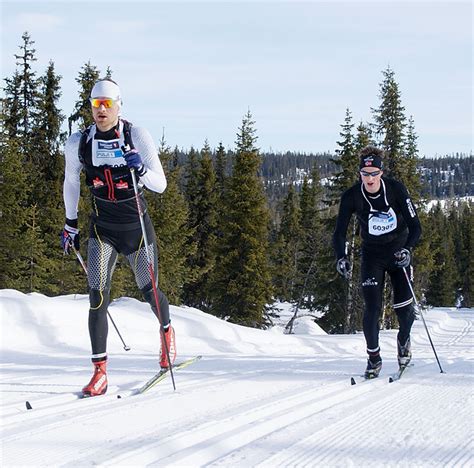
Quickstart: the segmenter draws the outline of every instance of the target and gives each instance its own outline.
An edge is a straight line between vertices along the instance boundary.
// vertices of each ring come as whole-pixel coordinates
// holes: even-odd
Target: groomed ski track
[[[74,395],[90,369],[74,360],[75,365],[66,370],[55,364],[54,354],[38,356],[36,367],[27,357],[19,367],[3,359],[2,380],[2,466],[9,466],[223,466],[227,467],[406,466],[473,466],[473,433],[472,310],[443,309],[428,312],[426,320],[446,374],[440,374],[421,321],[416,321],[412,337],[415,365],[398,382],[388,383],[388,375],[396,370],[394,332],[383,332],[384,367],[380,379],[351,386],[350,376],[361,372],[365,364],[363,354],[359,353],[362,336],[303,336],[293,343],[304,350],[313,347],[314,353],[278,356],[278,351],[247,353],[228,352],[223,342],[219,353],[203,352],[203,359],[176,374],[177,391],[173,392],[170,380],[166,379],[147,394],[118,399],[116,394],[124,394],[139,384],[142,373],[126,354],[111,356],[107,396],[80,400]],[[187,317],[175,309],[177,329]],[[213,317],[206,325],[212,335]],[[25,400],[29,400],[34,409],[26,410]]]

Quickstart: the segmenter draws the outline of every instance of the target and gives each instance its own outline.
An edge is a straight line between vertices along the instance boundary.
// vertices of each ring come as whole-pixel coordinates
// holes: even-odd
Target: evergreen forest
[[[361,329],[363,307],[358,279],[360,259],[360,238],[356,221],[352,220],[347,235],[347,254],[353,266],[349,280],[337,275],[331,244],[341,193],[358,181],[358,152],[368,144],[376,145],[385,151],[385,175],[398,179],[408,188],[421,220],[424,234],[414,253],[415,291],[423,306],[453,306],[459,295],[463,296],[463,306],[472,307],[474,300],[473,279],[474,205],[471,198],[474,194],[472,154],[455,154],[426,158],[419,157],[414,117],[406,114],[395,72],[390,67],[382,71],[379,88],[374,90],[370,122],[354,122],[351,109],[342,109],[343,121],[333,132],[340,137],[333,154],[263,153],[258,149],[258,126],[249,110],[243,115],[233,148],[211,148],[206,140],[200,148],[171,147],[163,136],[153,136],[169,183],[163,195],[147,191],[148,210],[155,226],[159,250],[159,284],[172,304],[192,306],[238,324],[261,328],[271,325],[276,312],[272,305],[279,301],[292,302],[294,314],[310,314],[328,333],[352,333]],[[102,70],[88,61],[79,67],[77,78],[77,100],[73,109],[59,109],[62,78],[51,60],[45,69],[38,70],[34,41],[25,31],[15,57],[16,72],[3,79],[0,143],[0,287],[52,295],[87,293],[87,283],[83,270],[73,255],[64,255],[59,241],[65,218],[62,191],[64,173],[64,145],[73,128],[83,129],[92,123],[89,100],[90,89],[99,78],[113,77],[113,69]],[[127,296],[141,298],[126,260],[120,257],[113,279],[112,298]],[[79,211],[82,255],[86,261],[89,205],[88,189],[82,183]],[[391,305],[391,287],[387,284],[381,327],[390,328],[397,325]]]

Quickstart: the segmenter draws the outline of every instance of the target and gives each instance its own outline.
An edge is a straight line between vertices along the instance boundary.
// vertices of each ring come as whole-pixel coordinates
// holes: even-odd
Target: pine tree
[[[250,111],[243,118],[242,125],[237,135],[235,163],[226,194],[226,212],[222,224],[223,235],[218,248],[218,256],[220,262],[214,276],[212,294],[213,305],[212,309],[214,314],[226,318],[235,323],[257,327],[265,326],[265,310],[272,297],[270,270],[267,257],[268,243],[269,214],[263,189],[263,185],[258,175],[261,162],[258,151],[255,145],[257,137]]]

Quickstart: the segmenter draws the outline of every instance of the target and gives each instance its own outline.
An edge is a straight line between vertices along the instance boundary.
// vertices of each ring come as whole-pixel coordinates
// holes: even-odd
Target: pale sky
[[[472,54],[473,5],[471,1],[370,1],[322,2],[318,1],[162,2],[100,1],[90,2],[1,0],[2,78],[13,75],[22,32],[28,31],[35,43],[37,61],[34,67],[38,74],[43,74],[51,58],[62,78],[60,107],[68,117],[78,96],[77,75],[88,60],[103,72],[110,66],[123,94],[123,116],[137,125],[148,128],[158,143],[163,129],[169,146],[201,148],[206,138],[214,149],[221,140],[226,148],[232,148],[244,114],[250,109],[256,122],[258,145],[262,150],[318,152],[335,150],[347,107],[352,111],[354,123],[372,121],[371,108],[379,106],[379,86],[383,79],[382,71],[389,66],[395,71],[407,117],[413,115],[421,156],[435,156],[458,152],[471,153],[473,146]]]

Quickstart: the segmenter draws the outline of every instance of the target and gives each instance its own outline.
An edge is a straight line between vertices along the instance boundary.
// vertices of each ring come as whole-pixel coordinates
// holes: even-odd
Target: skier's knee
[[[415,319],[415,309],[412,302],[407,305],[399,308],[395,308],[395,312],[396,312],[400,328],[406,329],[410,329]]]
[[[89,292],[90,308],[92,311],[102,309],[106,309],[108,306],[110,298],[110,293],[108,290],[100,291],[102,290],[91,289]]]

